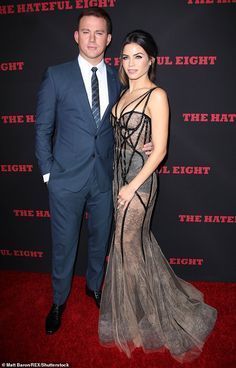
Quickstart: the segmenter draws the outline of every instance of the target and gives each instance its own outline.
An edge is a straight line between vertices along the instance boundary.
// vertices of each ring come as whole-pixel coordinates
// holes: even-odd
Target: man
[[[85,205],[89,214],[88,219],[88,263],[86,275],[86,292],[88,296],[92,296],[99,308],[101,293],[101,285],[104,272],[104,265],[112,217],[112,189],[113,133],[109,118],[110,112],[120,93],[120,84],[114,69],[105,65],[103,58],[105,50],[111,40],[111,21],[109,15],[101,8],[88,8],[81,13],[78,20],[78,28],[73,35],[79,47],[79,56],[76,60],[60,65],[48,68],[45,74],[39,91],[36,118],[36,154],[41,172],[48,185],[53,249],[52,250],[52,268],[53,304],[46,319],[46,334],[52,334],[60,328],[62,315],[70,288],[78,241],[81,221]]]

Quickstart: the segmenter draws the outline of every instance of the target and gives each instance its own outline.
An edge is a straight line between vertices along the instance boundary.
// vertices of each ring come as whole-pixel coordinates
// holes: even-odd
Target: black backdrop
[[[157,83],[168,92],[171,110],[169,152],[159,175],[159,195],[153,219],[152,228],[164,253],[178,275],[189,280],[235,281],[235,181],[235,69],[235,31],[236,1],[210,0],[148,0],[107,0],[90,1],[86,0],[48,1],[5,0],[0,2],[1,55],[0,62],[1,94],[0,127],[1,146],[0,167],[1,197],[0,268],[5,269],[46,272],[50,271],[51,247],[47,190],[39,173],[34,155],[34,118],[37,92],[43,71],[48,66],[67,61],[76,57],[78,52],[73,36],[77,17],[82,8],[97,5],[106,8],[114,21],[113,41],[106,54],[106,62],[118,65],[119,48],[124,35],[133,29],[142,28],[152,33],[159,46]],[[85,215],[75,272],[83,274],[86,267],[86,213]]]

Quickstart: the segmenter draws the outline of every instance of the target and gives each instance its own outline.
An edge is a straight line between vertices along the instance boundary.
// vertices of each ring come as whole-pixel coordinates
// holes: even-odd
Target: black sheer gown
[[[216,310],[203,302],[203,297],[200,291],[188,283],[176,276],[162,252],[156,240],[150,230],[150,222],[156,198],[157,186],[157,178],[154,172],[136,192],[127,209],[121,207],[117,210],[117,196],[121,187],[131,181],[143,167],[147,158],[142,149],[144,144],[151,141],[151,119],[145,112],[147,104],[153,89],[151,89],[123,109],[121,116],[117,118],[117,104],[115,108],[115,114],[111,116],[111,121],[114,128],[115,138],[114,183],[115,230],[111,247],[102,296],[99,321],[99,336],[101,344],[107,346],[116,345],[129,356],[134,348],[140,346],[145,352],[162,351],[167,348],[172,356],[180,362],[190,361],[196,358],[202,350],[203,344],[214,326],[217,314]],[[127,108],[132,105],[132,109]]]

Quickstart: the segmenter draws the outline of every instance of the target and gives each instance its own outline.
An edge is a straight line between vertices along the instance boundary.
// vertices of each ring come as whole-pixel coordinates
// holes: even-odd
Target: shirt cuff
[[[43,179],[44,183],[47,183],[49,181],[50,173],[45,174],[43,175]]]

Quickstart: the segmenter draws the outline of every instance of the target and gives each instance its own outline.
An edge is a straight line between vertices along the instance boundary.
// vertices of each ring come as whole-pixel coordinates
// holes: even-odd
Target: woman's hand
[[[135,190],[131,189],[129,185],[124,185],[120,190],[118,196],[117,207],[118,209],[122,207],[124,209],[126,209],[130,201],[131,201],[135,194]]]

